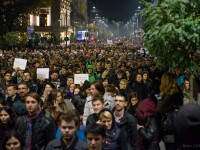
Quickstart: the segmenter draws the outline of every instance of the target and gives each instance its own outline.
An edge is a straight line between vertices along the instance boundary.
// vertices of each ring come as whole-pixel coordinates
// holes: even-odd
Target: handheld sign
[[[37,79],[40,79],[42,77],[46,79],[49,79],[49,68],[37,68]]]
[[[15,58],[13,68],[20,68],[21,70],[25,70],[27,63],[27,59]]]
[[[89,80],[89,75],[87,74],[74,74],[74,84],[77,84],[84,83],[85,80]]]
[[[113,43],[113,41],[112,40],[108,40],[107,38],[107,43],[108,45],[112,45]]]

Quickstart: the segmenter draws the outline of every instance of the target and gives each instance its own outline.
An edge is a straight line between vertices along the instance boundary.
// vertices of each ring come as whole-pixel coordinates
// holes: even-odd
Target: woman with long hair
[[[56,85],[52,83],[46,83],[44,87],[44,90],[42,96],[41,95],[42,103],[44,103],[45,102],[47,98],[49,93],[54,89],[56,89]]]
[[[4,107],[0,107],[0,143],[2,142],[3,138],[7,132],[13,129],[15,124],[15,116],[13,111],[10,107],[6,106],[2,106]]]
[[[129,96],[128,103],[128,107],[127,105],[128,111],[128,112],[134,116],[135,116],[135,113],[137,106],[138,108],[139,100],[137,96],[137,93],[135,92],[131,92]]]
[[[73,105],[70,100],[64,99],[64,98],[61,91],[59,90],[53,89],[49,94],[47,99],[45,103],[44,104],[43,110],[45,113],[47,117],[48,117],[52,116],[56,122],[57,123],[58,123],[59,117],[62,113],[66,113],[70,110],[75,109]]]
[[[1,150],[28,150],[25,145],[25,142],[19,134],[13,130],[12,130],[8,132],[7,132],[4,137],[1,148]]]
[[[178,87],[177,77],[175,74],[168,72],[162,75],[160,88],[160,92],[161,100],[158,101],[157,106],[157,110],[161,117],[162,140],[164,141],[166,149],[169,150],[175,150],[177,147],[178,146],[176,142],[175,141],[175,133],[173,125],[171,125],[168,123],[167,122],[167,126],[171,126],[167,128],[164,126],[163,125],[165,121],[166,123],[166,119],[163,118],[169,117],[165,115],[170,114],[171,114],[179,109],[183,104],[183,95],[181,90],[179,86]],[[172,121],[173,123],[173,120]]]

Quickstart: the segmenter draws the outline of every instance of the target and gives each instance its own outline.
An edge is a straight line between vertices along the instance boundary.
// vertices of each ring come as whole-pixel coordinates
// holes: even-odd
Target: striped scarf
[[[25,142],[27,146],[28,150],[32,150],[32,142],[31,144],[32,140],[32,121],[37,118],[38,118],[41,111],[39,111],[41,110],[37,111],[37,113],[31,116],[27,116],[26,121],[27,121],[26,128],[26,137]]]

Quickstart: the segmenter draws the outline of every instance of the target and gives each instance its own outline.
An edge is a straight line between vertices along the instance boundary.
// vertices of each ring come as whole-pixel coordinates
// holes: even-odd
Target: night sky
[[[118,21],[126,22],[127,21],[134,15],[134,11],[136,10],[139,5],[139,0],[91,0],[94,4],[99,12],[100,15],[105,17],[109,19],[111,22],[111,20]]]

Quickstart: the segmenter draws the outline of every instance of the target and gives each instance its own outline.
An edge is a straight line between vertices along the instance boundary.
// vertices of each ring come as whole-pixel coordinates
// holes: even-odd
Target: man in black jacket
[[[100,123],[99,119],[99,115],[100,111],[104,108],[104,101],[103,97],[95,96],[94,96],[92,100],[92,105],[94,112],[94,113],[88,116],[86,123],[86,125],[98,123]]]
[[[26,112],[25,104],[19,96],[18,93],[18,89],[17,85],[13,84],[11,84],[7,86],[7,91],[8,95],[7,99],[4,100],[2,104],[8,106],[12,108],[16,115],[24,115]]]
[[[25,98],[25,103],[27,111],[27,115],[18,117],[16,121],[16,124],[15,129],[19,135],[20,134],[24,139],[27,147],[27,149],[38,150],[44,150],[49,141],[53,140],[55,138],[56,128],[55,123],[50,120],[51,119],[46,118],[39,108],[40,106],[40,96],[36,93],[29,93]]]
[[[135,117],[130,114],[126,111],[127,101],[127,99],[125,95],[121,94],[117,94],[115,97],[114,103],[115,103],[114,115],[117,126],[124,130],[126,132],[126,136],[128,144],[129,144],[129,149],[127,150],[137,150],[137,122]]]

